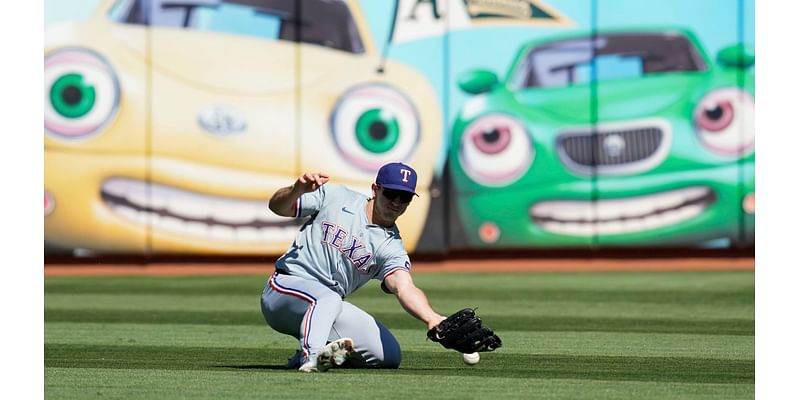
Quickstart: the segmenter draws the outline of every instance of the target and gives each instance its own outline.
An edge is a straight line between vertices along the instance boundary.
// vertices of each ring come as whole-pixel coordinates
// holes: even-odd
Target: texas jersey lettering
[[[330,222],[322,222],[322,242],[335,248],[342,252],[352,263],[355,268],[364,273],[368,270],[367,266],[372,257],[372,253],[364,253],[365,245],[358,237],[349,235],[349,233],[335,224]],[[346,244],[348,240],[348,235],[350,243]]]

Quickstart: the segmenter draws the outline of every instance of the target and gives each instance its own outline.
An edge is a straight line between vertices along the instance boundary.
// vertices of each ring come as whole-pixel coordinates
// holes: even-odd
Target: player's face
[[[413,198],[413,193],[397,190],[382,187],[378,185],[373,185],[373,189],[376,193],[375,200],[375,210],[378,212],[382,219],[393,222],[405,212],[410,203]]]

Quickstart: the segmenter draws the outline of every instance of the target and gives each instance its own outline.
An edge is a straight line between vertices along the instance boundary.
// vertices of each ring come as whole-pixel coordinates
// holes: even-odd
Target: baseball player
[[[277,190],[269,202],[269,208],[278,215],[298,218],[311,217],[300,229],[289,250],[277,260],[275,272],[266,284],[261,297],[262,312],[268,325],[277,331],[299,339],[300,349],[289,361],[288,367],[307,372],[323,372],[334,366],[345,364],[355,367],[397,368],[401,361],[400,346],[393,334],[371,315],[344,299],[372,279],[380,280],[383,291],[393,294],[408,313],[425,323],[430,331],[446,318],[432,309],[424,292],[415,286],[410,273],[411,264],[395,222],[406,210],[416,193],[417,174],[412,167],[402,163],[390,163],[381,167],[373,184],[371,198],[330,181],[325,172],[305,173],[291,186]]]

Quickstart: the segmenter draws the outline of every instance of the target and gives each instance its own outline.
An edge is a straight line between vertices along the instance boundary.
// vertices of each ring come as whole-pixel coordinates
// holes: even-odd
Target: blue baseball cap
[[[386,188],[410,192],[418,196],[418,195],[415,191],[417,180],[417,173],[413,168],[405,164],[398,162],[384,164],[378,171],[376,179],[376,184]]]

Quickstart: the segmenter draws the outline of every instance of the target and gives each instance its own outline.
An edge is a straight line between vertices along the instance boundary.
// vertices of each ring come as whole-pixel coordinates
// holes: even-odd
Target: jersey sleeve
[[[326,196],[329,190],[328,185],[327,184],[320,187],[315,191],[303,194],[296,200],[295,207],[295,213],[294,217],[297,218],[305,217],[313,214],[320,210],[324,204]]]
[[[406,251],[402,249],[391,256],[384,262],[382,267],[376,276],[381,282],[381,289],[387,294],[391,293],[385,285],[384,280],[390,275],[398,271],[402,270],[410,273],[411,267],[410,259]]]

